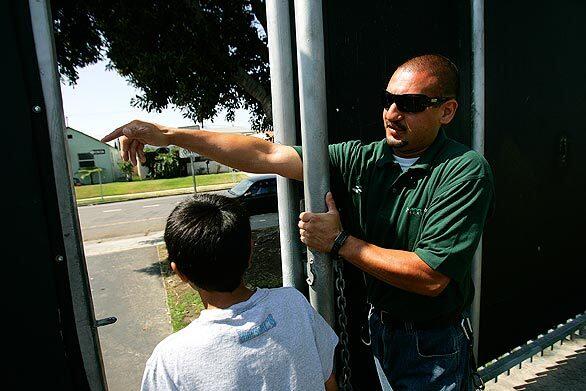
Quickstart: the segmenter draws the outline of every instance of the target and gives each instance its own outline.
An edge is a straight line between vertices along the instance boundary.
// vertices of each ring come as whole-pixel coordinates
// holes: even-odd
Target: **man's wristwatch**
[[[339,258],[339,254],[338,253],[341,248],[349,236],[348,232],[344,230],[342,230],[337,236],[334,241],[334,243],[330,252],[331,257],[335,259]]]

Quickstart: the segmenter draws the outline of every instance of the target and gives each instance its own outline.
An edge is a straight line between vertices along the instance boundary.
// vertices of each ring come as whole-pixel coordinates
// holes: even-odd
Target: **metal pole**
[[[304,194],[306,210],[313,212],[326,212],[325,195],[329,189],[329,163],[328,152],[324,49],[322,0],[295,0],[296,37],[298,72],[299,77],[301,126],[303,157]],[[308,249],[308,278],[310,301],[316,309],[330,325],[334,325],[333,267],[328,254],[321,253]]]
[[[92,300],[81,238],[81,231],[74,196],[68,150],[65,134],[65,125],[54,44],[50,8],[46,0],[29,0],[29,6],[36,52],[42,86],[46,115],[50,137],[53,170],[54,170],[57,197],[63,236],[64,254],[56,254],[56,261],[66,261],[77,334],[86,377],[91,390],[106,390],[107,388]]]
[[[194,158],[192,152],[190,155],[190,160],[192,175],[193,185],[194,189],[194,193],[197,194],[196,180],[195,173]]]
[[[291,46],[289,0],[269,0],[266,5],[267,13],[267,27],[271,81],[272,111],[275,143],[285,145],[296,145],[296,136],[293,69],[293,62]],[[278,208],[279,216],[281,254],[283,278],[283,286],[291,286],[303,291],[304,275],[302,259],[298,238],[298,229],[297,225],[299,208],[297,200],[294,181],[278,176],[277,181]]]
[[[472,13],[471,17],[472,23],[472,148],[482,155],[484,155],[485,135],[485,69],[484,46],[484,0],[472,0]],[[474,346],[474,352],[476,357],[478,357],[478,349],[480,318],[481,286],[482,252],[482,237],[474,256],[472,268],[472,276],[475,288],[475,293],[474,300],[472,304],[471,314],[472,326],[475,333]]]
[[[99,180],[100,192],[102,203],[104,200],[103,190],[102,183],[101,174],[101,170],[99,170],[98,173]]]
[[[142,181],[142,169],[143,167],[141,163],[140,159],[137,159],[137,173],[140,181],[141,179]],[[132,171],[131,174],[131,178],[130,178],[132,181]]]

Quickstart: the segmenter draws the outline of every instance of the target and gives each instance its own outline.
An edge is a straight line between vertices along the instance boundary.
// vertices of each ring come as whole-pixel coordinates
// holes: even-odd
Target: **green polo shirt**
[[[442,129],[431,145],[413,166],[403,173],[385,140],[364,145],[359,141],[351,141],[328,146],[331,174],[331,189],[342,216],[343,225],[352,235],[383,248],[412,251],[428,265],[451,279],[444,291],[436,297],[429,297],[399,289],[365,273],[368,300],[375,308],[388,311],[400,319],[420,321],[432,320],[467,308],[472,302],[474,291],[471,275],[472,259],[480,239],[494,194],[493,179],[490,167],[483,157],[466,146],[446,137]],[[302,148],[294,147],[300,156]]]

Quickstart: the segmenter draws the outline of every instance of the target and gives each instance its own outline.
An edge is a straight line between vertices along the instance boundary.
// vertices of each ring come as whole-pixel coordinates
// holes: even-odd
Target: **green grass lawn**
[[[193,186],[192,176],[178,178],[150,180],[127,182],[115,182],[103,184],[103,196],[121,195],[184,188]],[[244,173],[221,173],[220,174],[200,175],[196,176],[197,186],[214,185],[218,184],[238,182],[247,177]],[[100,196],[100,185],[75,186],[76,198],[79,200]]]

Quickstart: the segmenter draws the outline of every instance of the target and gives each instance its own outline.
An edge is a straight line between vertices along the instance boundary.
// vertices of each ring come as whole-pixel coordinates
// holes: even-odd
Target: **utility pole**
[[[195,172],[194,157],[192,152],[190,155],[190,160],[192,175],[193,185],[194,189],[194,193],[197,194],[197,189]]]

